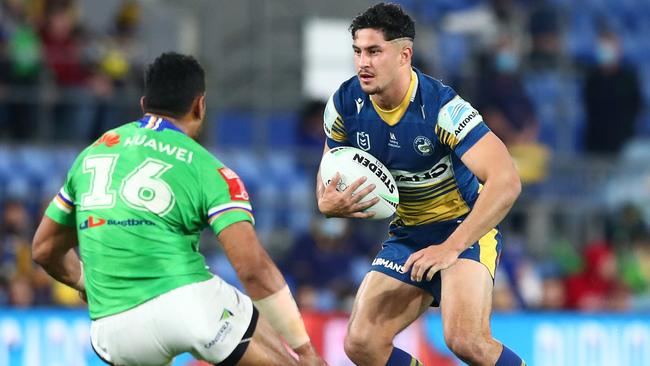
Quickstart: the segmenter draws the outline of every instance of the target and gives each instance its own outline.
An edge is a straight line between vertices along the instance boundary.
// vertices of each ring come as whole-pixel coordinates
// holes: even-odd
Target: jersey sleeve
[[[60,224],[75,227],[75,208],[76,204],[75,192],[72,183],[72,169],[68,174],[65,184],[62,187],[52,200],[46,209],[45,215],[54,221]]]
[[[329,148],[332,148],[345,145],[347,138],[344,122],[336,107],[335,99],[339,93],[337,92],[330,97],[326,105],[323,118],[324,122],[324,130],[327,137],[326,141]]]
[[[216,236],[225,228],[237,222],[244,221],[248,221],[254,224],[253,210],[249,200],[249,196],[243,182],[235,172],[219,163],[216,162],[202,171],[202,180],[204,201],[203,208],[205,219],[212,229]]]
[[[435,132],[441,142],[452,150],[460,157],[468,150],[482,137],[490,130],[477,110],[459,96],[455,96],[440,108],[437,123],[435,128]]]

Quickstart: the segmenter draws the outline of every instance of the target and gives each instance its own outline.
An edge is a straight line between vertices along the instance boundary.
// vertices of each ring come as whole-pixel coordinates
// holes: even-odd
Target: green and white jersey
[[[46,210],[46,215],[58,223],[77,227],[91,319],[96,319],[126,310],[177,287],[211,278],[203,257],[198,250],[200,233],[208,224],[216,234],[231,224],[241,221],[254,222],[248,194],[238,175],[226,167],[199,144],[179,130],[174,124],[162,118],[147,115],[140,121],[129,123],[108,132],[80,154],[69,171],[65,184]]]

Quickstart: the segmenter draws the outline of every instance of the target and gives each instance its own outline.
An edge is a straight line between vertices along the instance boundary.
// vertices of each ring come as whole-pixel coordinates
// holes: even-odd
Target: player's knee
[[[484,353],[485,348],[489,346],[487,339],[479,334],[475,334],[458,331],[445,332],[445,342],[448,347],[456,356],[465,361],[479,361]]]
[[[356,364],[360,363],[364,360],[368,358],[370,352],[365,342],[368,341],[365,335],[350,331],[349,331],[344,340],[344,350],[347,356]]]
[[[370,332],[362,331],[355,331],[350,329],[344,340],[344,350],[346,354],[355,364],[360,365],[372,364],[376,363],[375,360],[383,358],[385,353],[390,353],[391,340],[385,340]]]

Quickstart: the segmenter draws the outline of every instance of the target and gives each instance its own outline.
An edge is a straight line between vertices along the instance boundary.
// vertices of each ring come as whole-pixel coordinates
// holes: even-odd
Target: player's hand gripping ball
[[[352,147],[336,147],[324,154],[320,166],[320,173],[324,186],[328,185],[338,172],[341,178],[336,187],[338,191],[343,191],[356,180],[364,176],[368,179],[354,191],[359,192],[372,183],[377,187],[360,202],[367,202],[378,196],[379,202],[365,210],[377,213],[371,219],[384,219],[392,216],[395,212],[399,203],[399,196],[395,180],[387,168],[377,159],[365,151]]]

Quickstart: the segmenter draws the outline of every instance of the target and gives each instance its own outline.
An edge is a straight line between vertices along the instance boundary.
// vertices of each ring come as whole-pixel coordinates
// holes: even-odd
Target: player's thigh
[[[157,340],[158,336],[155,330],[155,320],[149,315],[154,313],[149,310],[150,304],[145,303],[140,306],[125,312],[93,321],[91,325],[91,345],[96,354],[105,362],[112,365],[132,365],[163,366],[170,365],[174,355],[170,354]]]
[[[460,258],[457,263],[441,272],[441,302],[440,306],[445,336],[455,335],[480,336],[490,336],[490,330],[489,322],[492,300],[493,280],[489,271],[484,264],[470,259]]]
[[[296,365],[297,361],[290,353],[276,332],[264,318],[260,316],[258,320],[257,325],[249,344],[240,360],[235,364],[238,366],[247,366],[266,365],[273,366]]]
[[[169,314],[159,323],[160,331],[163,335],[162,339],[175,353],[190,352],[197,358],[213,364],[236,364],[243,355],[257,326],[258,314],[252,303],[251,299],[229,284],[215,276],[209,280],[187,286],[181,291],[176,292],[173,297],[162,303],[163,314]]]
[[[349,326],[349,334],[364,339],[391,340],[397,334],[418,318],[431,304],[433,297],[428,293],[421,289],[405,283],[380,272],[371,271],[365,277],[357,293],[351,315]]]

